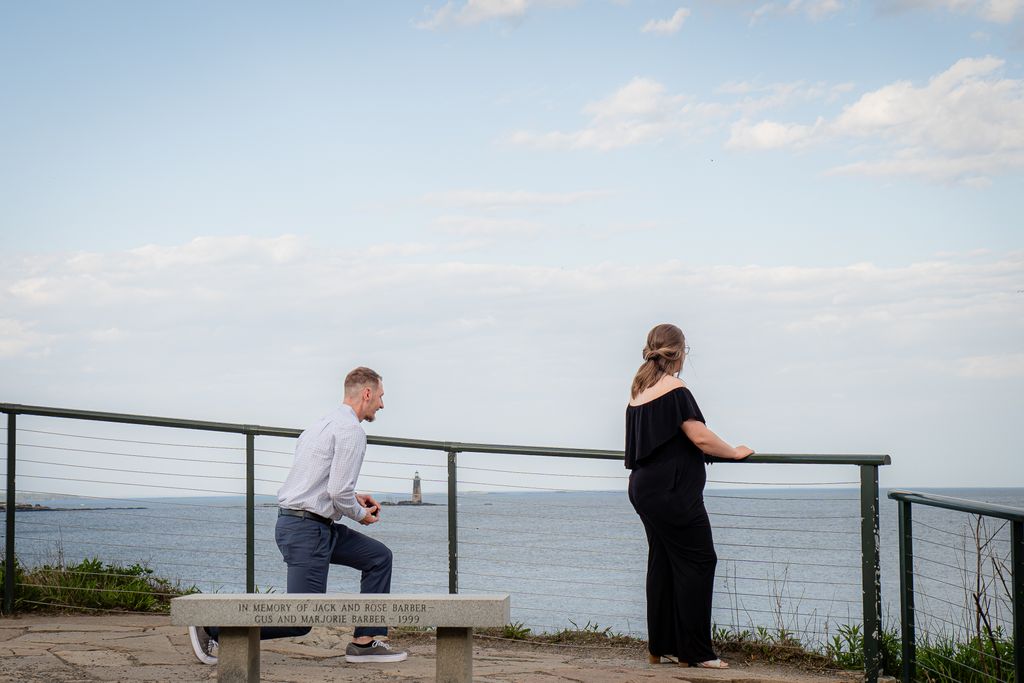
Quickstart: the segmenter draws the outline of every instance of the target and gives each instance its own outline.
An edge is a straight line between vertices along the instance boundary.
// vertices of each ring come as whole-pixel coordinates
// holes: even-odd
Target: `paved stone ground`
[[[171,625],[167,616],[123,615],[93,616],[33,615],[0,619],[0,683],[171,682],[215,681],[215,667],[202,665],[194,658],[184,629]],[[707,671],[668,665],[648,666],[644,653],[631,650],[538,646],[477,638],[474,647],[474,679],[487,683],[553,683],[560,680],[587,683],[719,682],[748,683],[851,683],[860,677],[849,673],[815,674],[784,667],[735,664],[729,671]],[[434,639],[426,635],[396,639],[393,644],[411,650],[409,660],[398,664],[354,665],[344,662],[344,646],[349,638],[344,629],[316,629],[304,638],[266,641],[262,644],[261,672],[263,682],[293,683],[433,681]]]

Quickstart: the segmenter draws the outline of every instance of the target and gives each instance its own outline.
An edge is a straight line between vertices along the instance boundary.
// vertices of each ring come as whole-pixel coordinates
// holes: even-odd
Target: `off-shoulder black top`
[[[627,406],[626,421],[625,468],[632,469],[641,466],[646,459],[657,458],[669,444],[686,447],[703,461],[705,455],[682,433],[681,426],[686,420],[695,419],[704,424],[705,420],[690,390],[684,386],[670,391],[663,395],[644,404]]]
[[[667,465],[670,460],[674,466],[663,473],[673,480],[667,483],[669,488],[675,488],[682,483],[684,488],[699,495],[706,481],[705,463],[710,461],[700,449],[687,438],[681,427],[686,420],[695,419],[704,424],[705,420],[690,390],[684,387],[680,387],[644,404],[627,406],[626,419],[625,467],[632,470]]]

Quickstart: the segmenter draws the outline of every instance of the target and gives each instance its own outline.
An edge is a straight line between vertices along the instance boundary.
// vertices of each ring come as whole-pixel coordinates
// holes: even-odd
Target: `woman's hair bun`
[[[669,346],[663,346],[656,348],[644,347],[643,359],[648,362],[661,360],[676,361],[681,357],[681,347]]]
[[[644,361],[634,378],[631,389],[631,396],[635,398],[640,392],[653,385],[659,380],[662,375],[671,371],[677,372],[679,366],[675,365],[683,356],[685,345],[685,337],[680,329],[674,325],[668,324],[654,326],[648,334],[646,342],[642,350],[642,354]]]

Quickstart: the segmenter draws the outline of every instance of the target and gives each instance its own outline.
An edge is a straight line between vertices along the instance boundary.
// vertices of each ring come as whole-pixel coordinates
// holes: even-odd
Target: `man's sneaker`
[[[360,646],[350,642],[346,649],[346,661],[350,663],[383,662],[400,662],[406,660],[408,656],[408,651],[393,649],[386,641],[374,640],[369,645]]]
[[[218,660],[217,651],[218,647],[217,642],[212,639],[203,627],[189,626],[189,631],[190,641],[194,652],[198,660],[204,664],[213,665],[217,664]]]

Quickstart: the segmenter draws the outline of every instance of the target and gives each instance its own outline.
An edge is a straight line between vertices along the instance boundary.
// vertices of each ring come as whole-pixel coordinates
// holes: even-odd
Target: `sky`
[[[687,0],[478,0],[443,2],[109,2],[0,3],[0,401],[292,427],[306,426],[340,401],[342,377],[355,365],[370,365],[385,377],[385,408],[369,433],[416,438],[606,449],[622,448],[624,407],[648,328],[665,321],[681,326],[692,349],[683,372],[713,431],[767,453],[888,453],[894,464],[881,470],[882,486],[1024,486],[1018,423],[1024,386],[1024,8],[1023,0]],[[857,479],[853,469],[781,468],[724,465],[717,477],[776,482]],[[606,472],[595,465],[572,461],[561,472]],[[482,467],[507,467],[510,458],[477,459]]]

